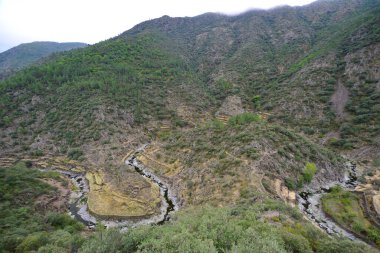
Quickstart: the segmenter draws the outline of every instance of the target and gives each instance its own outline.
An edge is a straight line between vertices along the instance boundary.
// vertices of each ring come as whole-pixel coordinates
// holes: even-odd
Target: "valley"
[[[380,0],[320,0],[301,7],[280,7],[269,10],[254,10],[232,16],[210,13],[192,17],[174,18],[167,16],[143,22],[117,36],[93,45],[49,56],[42,61],[11,74],[0,83],[0,252],[275,252],[380,252],[380,206],[379,202],[380,152]]]

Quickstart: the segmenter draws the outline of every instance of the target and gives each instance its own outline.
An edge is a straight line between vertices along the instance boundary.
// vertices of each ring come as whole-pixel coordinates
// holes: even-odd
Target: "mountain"
[[[42,58],[49,56],[50,54],[59,52],[66,51],[73,49],[86,47],[88,45],[84,43],[70,42],[65,43],[49,42],[33,42],[21,44],[6,51],[0,53],[0,76],[9,75],[10,72],[18,70],[38,61]]]
[[[232,17],[214,14],[207,14],[192,18],[174,18],[164,17],[143,23],[117,37],[90,47],[61,55],[39,67],[33,67],[2,83],[4,109],[1,114],[2,125],[8,125],[18,118],[25,126],[34,117],[28,111],[40,112],[39,108],[51,108],[41,110],[47,117],[28,130],[49,128],[59,146],[66,147],[82,144],[93,137],[107,135],[109,124],[104,124],[100,119],[106,117],[115,122],[112,127],[125,129],[124,125],[152,125],[148,128],[157,128],[160,122],[166,122],[173,127],[178,122],[190,123],[202,117],[202,113],[215,114],[227,97],[238,95],[242,109],[255,112],[262,111],[270,113],[269,121],[285,124],[334,147],[353,150],[375,145],[379,135],[377,51],[379,33],[376,28],[379,23],[377,1],[319,1],[309,6],[297,8],[284,7],[268,11],[254,11]],[[112,107],[112,113],[105,113],[108,107]],[[23,95],[14,96],[16,90]],[[56,133],[58,125],[63,128]],[[23,104],[29,109],[17,106]],[[29,139],[29,146],[35,140]],[[78,131],[70,131],[79,127]]]
[[[287,210],[288,205],[295,205],[300,192],[324,192],[332,184],[344,181],[350,168],[363,185],[373,185],[374,191],[357,192],[357,198],[351,196],[342,205],[354,204],[339,213],[341,219],[355,227],[349,230],[373,245],[380,246],[380,230],[368,220],[355,218],[375,211],[377,169],[380,163],[380,0],[321,0],[302,7],[281,7],[269,10],[255,10],[234,16],[209,13],[194,17],[174,18],[166,16],[144,22],[118,36],[91,46],[54,55],[37,65],[29,66],[0,82],[0,167],[12,167],[18,161],[25,161],[37,168],[50,168],[85,173],[90,186],[87,202],[91,213],[100,217],[149,217],[160,210],[160,190],[155,183],[137,173],[133,166],[125,164],[126,160],[136,158],[170,190],[182,211],[168,224],[158,228],[140,228],[123,236],[111,230],[106,235],[121,243],[131,251],[160,251],[160,244],[170,239],[174,244],[161,247],[161,251],[183,241],[191,245],[199,245],[199,250],[245,252],[254,246],[243,243],[257,240],[262,231],[272,234],[277,246],[259,252],[339,252],[333,249],[350,249],[354,252],[369,252],[367,248],[339,240],[320,237],[314,228],[302,230],[303,226],[312,226],[310,222],[298,217],[295,209]],[[93,252],[108,241],[96,238],[83,245]],[[203,229],[213,226],[221,229],[203,237]],[[173,231],[182,231],[188,239],[170,236]],[[192,229],[189,220],[198,219],[202,221]],[[222,223],[230,224],[235,230],[228,232]],[[211,217],[212,225],[207,224],[207,217]],[[219,233],[227,238],[216,238]],[[261,230],[252,230],[256,224]],[[274,226],[262,225],[267,221]],[[228,237],[238,233],[236,238]]]

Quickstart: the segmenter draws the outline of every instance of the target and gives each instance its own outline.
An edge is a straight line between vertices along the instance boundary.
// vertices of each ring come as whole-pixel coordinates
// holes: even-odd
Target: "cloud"
[[[117,35],[132,27],[136,24],[146,20],[156,18],[164,15],[175,16],[193,16],[208,12],[220,12],[230,14],[236,14],[252,8],[268,8],[280,5],[302,5],[312,2],[312,0],[289,0],[285,1],[275,0],[258,1],[248,0],[232,0],[227,1],[217,0],[140,0],[134,1],[124,0],[5,0],[0,0],[0,26],[1,44],[16,45],[23,42],[36,41],[77,41],[89,43],[94,43]]]

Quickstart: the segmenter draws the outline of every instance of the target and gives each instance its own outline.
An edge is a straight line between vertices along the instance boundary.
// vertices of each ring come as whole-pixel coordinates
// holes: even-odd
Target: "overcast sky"
[[[22,43],[36,41],[81,42],[92,44],[117,35],[143,21],[167,15],[174,17],[193,16],[208,12],[219,12],[229,14],[237,14],[253,8],[262,8],[266,9],[281,5],[299,6],[313,2],[314,0],[194,0],[80,0],[0,0],[0,52]]]

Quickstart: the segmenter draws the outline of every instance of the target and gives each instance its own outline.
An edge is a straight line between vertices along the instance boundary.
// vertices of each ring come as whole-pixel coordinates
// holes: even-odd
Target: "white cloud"
[[[156,18],[164,15],[175,16],[193,16],[208,12],[220,12],[228,14],[235,14],[253,8],[269,8],[280,5],[301,5],[313,2],[313,0],[268,0],[264,1],[246,0],[231,0],[227,1],[219,0],[141,0],[134,1],[124,0],[5,0],[0,0],[0,51],[6,47],[14,46],[20,43],[39,40],[60,41],[76,41],[93,43],[110,38],[132,27],[136,24],[146,20]]]

